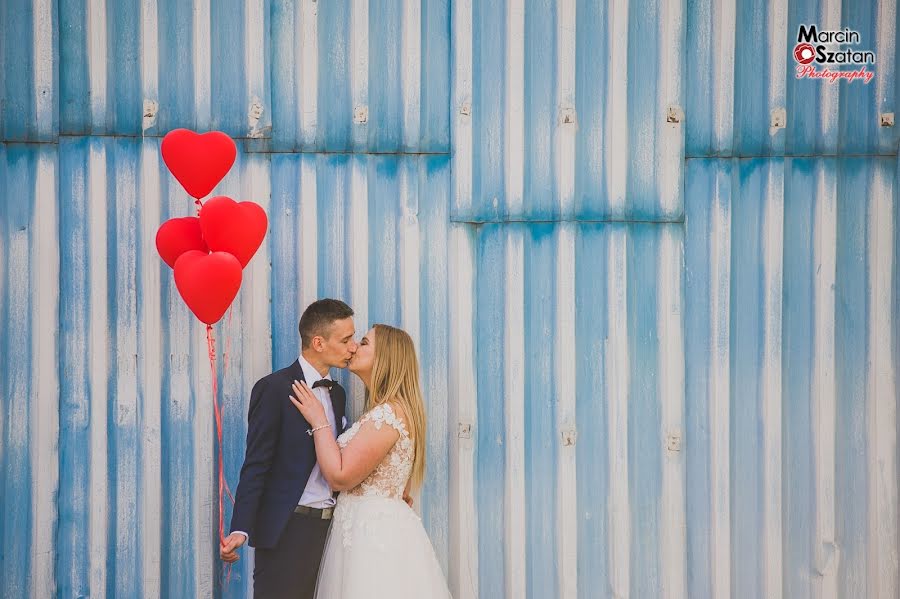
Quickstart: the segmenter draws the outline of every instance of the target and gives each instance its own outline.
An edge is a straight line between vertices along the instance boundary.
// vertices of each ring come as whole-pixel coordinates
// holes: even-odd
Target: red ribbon
[[[218,462],[218,519],[220,544],[224,544],[225,540],[224,529],[224,495],[226,492],[233,505],[234,498],[225,478],[224,473],[223,444],[222,416],[218,398],[218,386],[216,364],[215,342],[212,325],[207,324],[206,328],[207,336],[208,356],[210,365],[214,412],[216,427]],[[230,581],[232,564],[228,564],[226,571],[226,583]],[[198,216],[203,205],[199,199],[195,199]],[[225,358],[226,362],[224,366],[227,370],[227,357],[228,348],[226,348]],[[230,339],[226,340],[230,346]]]

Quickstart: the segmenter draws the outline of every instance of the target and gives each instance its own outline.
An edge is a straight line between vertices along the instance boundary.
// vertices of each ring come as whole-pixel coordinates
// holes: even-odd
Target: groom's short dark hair
[[[339,300],[326,298],[315,301],[306,308],[299,321],[299,332],[301,336],[303,350],[308,348],[315,336],[327,337],[331,327],[335,321],[354,316],[354,312],[347,304]]]

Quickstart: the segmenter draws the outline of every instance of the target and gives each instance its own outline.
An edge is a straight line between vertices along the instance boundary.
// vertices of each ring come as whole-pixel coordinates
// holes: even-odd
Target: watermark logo
[[[868,65],[875,65],[875,53],[869,50],[850,48],[844,46],[859,46],[861,42],[860,32],[847,28],[840,30],[821,30],[815,25],[800,25],[793,54],[797,63],[796,74],[797,79],[822,79],[833,84],[843,79],[849,82],[860,81],[868,84],[876,74],[868,69]],[[852,66],[852,70],[842,68]]]

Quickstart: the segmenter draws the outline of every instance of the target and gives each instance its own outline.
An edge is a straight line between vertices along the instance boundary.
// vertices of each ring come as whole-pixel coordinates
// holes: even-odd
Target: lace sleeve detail
[[[408,436],[405,424],[402,418],[398,417],[390,404],[385,403],[376,407],[366,414],[360,421],[363,422],[368,420],[372,422],[376,429],[380,430],[383,424],[387,424],[399,432],[401,437]]]
[[[378,431],[386,424],[399,432],[399,437],[382,462],[356,487],[348,492],[355,495],[375,495],[386,497],[402,498],[403,491],[411,471],[414,454],[414,446],[403,419],[397,415],[393,407],[387,403],[377,406],[368,412],[338,438],[338,443],[342,450],[346,448],[359,431],[362,425],[368,422]]]

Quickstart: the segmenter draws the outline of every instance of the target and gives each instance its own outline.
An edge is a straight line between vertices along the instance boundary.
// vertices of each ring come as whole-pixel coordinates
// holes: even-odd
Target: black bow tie
[[[335,381],[328,379],[320,379],[312,384],[312,389],[319,387],[325,387],[329,392],[334,385],[335,385]]]

